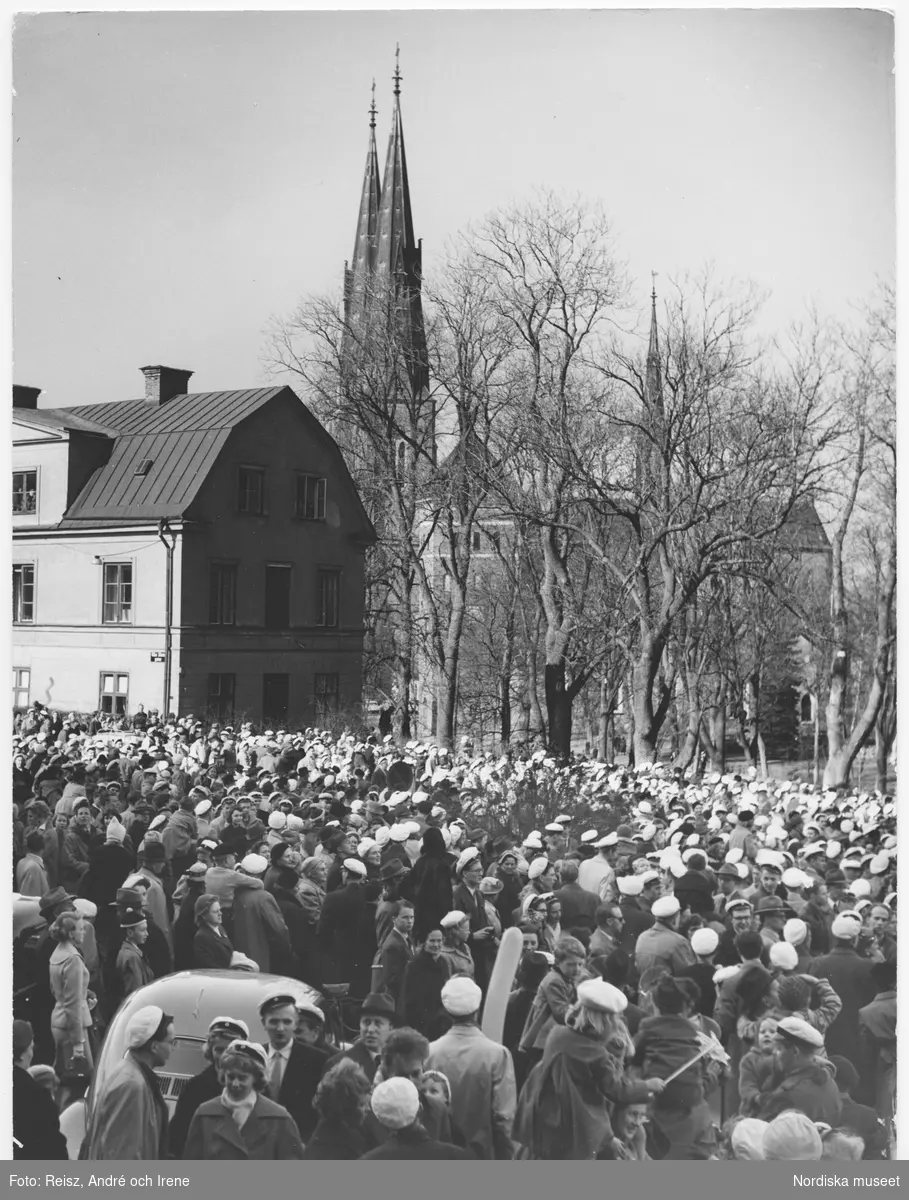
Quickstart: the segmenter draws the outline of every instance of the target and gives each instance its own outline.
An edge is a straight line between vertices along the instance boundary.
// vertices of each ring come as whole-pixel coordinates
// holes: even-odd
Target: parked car
[[[169,1115],[173,1115],[177,1100],[187,1081],[207,1067],[203,1054],[209,1023],[217,1016],[231,1016],[242,1019],[249,1027],[251,1040],[263,1043],[268,1041],[257,1009],[266,996],[279,991],[293,995],[298,1001],[321,1003],[321,993],[308,985],[290,977],[239,970],[224,969],[183,971],[156,980],[128,996],[110,1022],[97,1061],[91,1086],[84,1100],[70,1106],[61,1116],[61,1126],[67,1138],[71,1158],[76,1158],[90,1117],[92,1096],[102,1089],[114,1065],[122,1059],[127,1050],[126,1031],[130,1016],[143,1007],[155,1004],[174,1019],[175,1043],[168,1064],[157,1073]]]

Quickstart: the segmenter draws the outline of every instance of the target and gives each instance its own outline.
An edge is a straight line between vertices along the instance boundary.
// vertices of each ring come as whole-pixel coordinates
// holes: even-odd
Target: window
[[[245,514],[260,515],[264,513],[265,476],[265,470],[261,468],[241,467],[238,470],[238,511]]]
[[[150,459],[143,459],[138,464],[134,472],[134,476],[147,476],[151,469],[154,460]]]
[[[220,721],[233,715],[236,679],[235,674],[209,674],[208,681],[207,708],[212,718]]]
[[[336,570],[318,570],[318,624],[327,627],[336,627],[339,623],[340,572]]]
[[[492,531],[489,536],[494,549],[499,553],[501,549],[501,534],[497,531]]]
[[[13,492],[12,511],[14,515],[33,514],[37,512],[37,471],[33,470],[13,472]]]
[[[25,708],[29,705],[30,683],[30,668],[13,668],[13,702],[14,708]]]
[[[472,536],[472,549],[478,552],[481,548],[482,539],[480,531],[473,531]]]
[[[287,719],[289,703],[289,674],[265,674],[263,678],[263,716],[266,721],[282,723]]]
[[[132,623],[133,574],[133,566],[129,563],[105,563],[103,569],[103,623]]]
[[[34,621],[35,585],[35,569],[33,564],[15,564],[13,568],[13,622],[18,623],[30,623]]]
[[[269,629],[287,629],[290,625],[290,597],[291,569],[289,565],[267,564],[265,570],[265,627]]]
[[[315,702],[317,713],[320,716],[337,711],[339,707],[340,695],[339,676],[336,672],[331,674],[316,674],[314,678],[315,686]]]
[[[236,564],[226,563],[210,563],[209,613],[209,625],[234,625],[236,621],[236,598],[238,569]]]
[[[101,673],[100,680],[100,690],[99,711],[103,714],[118,716],[126,715],[127,711],[128,687],[128,674],[114,673]]]
[[[296,516],[301,519],[315,521],[321,521],[325,519],[326,488],[327,484],[326,479],[309,475],[299,475],[297,480]]]

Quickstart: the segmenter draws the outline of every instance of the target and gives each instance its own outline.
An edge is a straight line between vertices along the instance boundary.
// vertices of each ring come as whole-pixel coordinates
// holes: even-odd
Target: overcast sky
[[[141,396],[140,366],[153,362],[194,369],[193,390],[249,387],[261,381],[265,324],[307,294],[340,289],[343,261],[351,256],[366,145],[371,80],[376,76],[380,161],[388,137],[395,42],[401,43],[402,106],[416,233],[424,242],[424,269],[430,271],[448,236],[501,204],[546,185],[604,202],[642,307],[653,269],[665,277],[713,261],[720,276],[754,280],[774,293],[764,315],[765,328],[781,328],[814,301],[824,313],[845,317],[895,265],[892,20],[882,13],[855,10],[636,12],[159,13],[45,14],[18,19],[14,42],[14,257],[15,382],[44,388],[43,407]]]

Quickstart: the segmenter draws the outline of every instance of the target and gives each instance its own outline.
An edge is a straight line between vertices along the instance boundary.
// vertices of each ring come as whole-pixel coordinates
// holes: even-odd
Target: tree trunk
[[[656,708],[653,703],[653,693],[662,655],[662,645],[648,635],[643,641],[632,670],[632,696],[634,720],[634,743],[635,765],[641,765],[654,762],[657,756],[658,736],[668,711],[670,696],[665,689]]]
[[[573,697],[566,686],[564,661],[552,664],[547,662],[544,672],[546,704],[549,736],[548,741],[551,751],[561,759],[567,759],[571,751]]]
[[[599,718],[596,753],[597,760],[608,761],[608,752],[609,730],[611,719],[611,709],[609,703],[609,691],[605,676],[600,680],[599,697]]]

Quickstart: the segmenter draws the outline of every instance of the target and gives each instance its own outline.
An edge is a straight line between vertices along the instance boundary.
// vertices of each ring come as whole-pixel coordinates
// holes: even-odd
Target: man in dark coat
[[[294,977],[303,978],[298,973],[310,955],[311,939],[311,924],[302,903],[294,890],[298,881],[296,870],[278,865],[275,877],[272,892],[285,923],[289,937]]]
[[[344,1058],[352,1059],[362,1068],[368,1080],[373,1081],[380,1065],[383,1048],[395,1023],[395,1009],[392,999],[384,993],[375,993],[366,997],[360,1013],[360,1036],[350,1048],[328,1060],[323,1070],[323,1075]]]
[[[825,1040],[828,1053],[841,1055],[849,1059],[859,1071],[862,1067],[862,1053],[859,1029],[859,1010],[873,1000],[876,989],[870,973],[875,963],[859,956],[855,947],[861,928],[859,921],[845,914],[840,914],[834,920],[831,928],[834,944],[830,952],[814,960],[810,965],[808,973],[822,979],[827,979],[842,1001],[842,1009],[826,1031]]]
[[[439,928],[439,923],[444,916],[453,909],[452,861],[447,851],[442,833],[439,829],[430,826],[424,834],[421,845],[421,853],[403,887],[402,894],[413,900],[415,905],[415,918],[414,935],[417,942],[423,942],[430,931]]]
[[[713,910],[713,897],[714,887],[706,873],[706,858],[700,854],[691,854],[687,864],[688,870],[675,882],[674,893],[683,909],[687,909],[693,914],[703,915]]]
[[[553,895],[561,903],[561,927],[567,931],[581,924],[592,931],[596,928],[596,913],[599,901],[596,895],[580,887],[578,883],[578,864],[572,860],[562,860],[559,864],[559,872],[562,885]]]
[[[29,1022],[14,1020],[13,1025],[13,1158],[29,1160],[65,1160],[69,1158],[66,1140],[60,1130],[58,1111],[50,1092],[34,1080],[28,1071],[34,1051],[33,1031]]]
[[[81,878],[78,889],[79,896],[94,903],[98,910],[95,925],[99,954],[105,962],[110,955],[113,944],[118,941],[116,916],[114,907],[118,891],[135,868],[135,856],[123,845],[127,830],[117,818],[113,818],[107,826],[105,842],[91,852],[88,869]]]
[[[371,969],[376,950],[374,920],[367,919],[370,912],[366,887],[366,868],[359,860],[347,859],[344,864],[342,887],[326,895],[320,915],[317,932],[322,956],[324,982],[349,982],[351,996],[358,997],[368,994],[371,978]]]
[[[629,954],[633,956],[638,937],[646,930],[654,925],[654,917],[641,903],[639,899],[643,892],[645,881],[645,875],[629,875],[617,878],[617,886],[620,896],[619,906],[624,921],[619,938],[619,946]]]
[[[407,964],[413,960],[415,952],[411,936],[414,923],[414,909],[410,900],[398,900],[393,915],[393,926],[379,950],[379,960],[382,970],[382,989],[391,996],[398,1007]]]
[[[836,1128],[840,1123],[842,1106],[833,1066],[823,1055],[824,1039],[818,1031],[799,1017],[791,1016],[780,1020],[776,1033],[774,1056],[782,1081],[776,1088],[761,1098],[760,1119],[770,1121],[784,1111],[794,1109],[801,1111],[813,1122],[824,1122]]]
[[[315,1047],[298,1042],[294,1037],[298,1019],[296,998],[287,994],[277,994],[266,999],[261,1005],[259,1011],[268,1040],[268,1093],[270,1098],[287,1109],[294,1121],[305,1144],[314,1129],[319,1117],[312,1103],[326,1061],[323,1053]]]
[[[230,1042],[235,1039],[249,1040],[249,1029],[244,1021],[230,1017],[215,1017],[209,1026],[204,1056],[209,1065],[200,1073],[185,1083],[169,1125],[169,1145],[171,1157],[178,1159],[182,1158],[190,1124],[195,1113],[200,1105],[219,1096],[223,1089],[217,1071],[219,1061]]]

